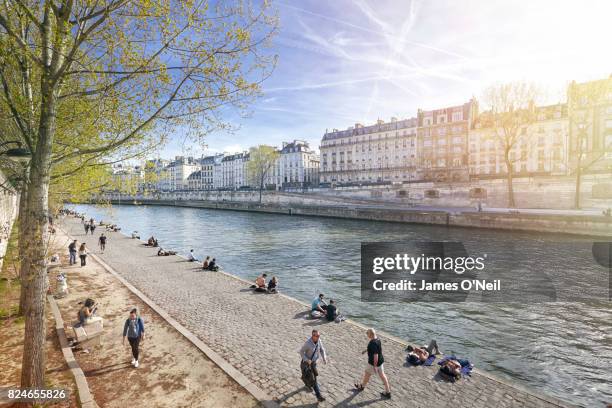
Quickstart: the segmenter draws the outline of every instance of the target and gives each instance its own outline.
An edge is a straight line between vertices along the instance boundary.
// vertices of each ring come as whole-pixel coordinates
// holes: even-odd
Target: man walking
[[[71,243],[70,243],[68,248],[69,250],[69,265],[73,265],[76,264],[77,244],[77,240],[75,240]]]
[[[138,357],[139,358],[139,342],[144,339],[144,324],[142,318],[137,315],[137,309],[135,308],[130,311],[129,318],[125,321],[123,332],[123,343],[125,346],[125,341],[126,335],[131,348],[133,358],[131,364],[137,369],[139,365]]]
[[[87,235],[89,231],[90,225],[90,224],[86,222],[84,225],[85,233],[85,235]]]
[[[318,330],[313,330],[310,337],[301,348],[299,353],[301,357],[301,369],[303,378],[307,376],[311,372],[314,377],[314,381],[311,387],[314,391],[318,401],[322,402],[326,400],[321,394],[319,385],[317,381],[318,372],[317,369],[317,362],[320,356],[324,364],[327,364],[327,358],[326,353],[320,338],[320,334]]]
[[[374,329],[371,328],[366,331],[369,342],[366,350],[361,353],[363,354],[368,353],[368,365],[366,369],[361,384],[355,384],[355,388],[358,392],[363,391],[373,374],[377,374],[383,382],[385,390],[381,395],[384,399],[390,399],[391,397],[389,382],[384,372],[384,359],[382,351],[382,346],[380,341],[377,337]]]
[[[99,246],[101,250],[102,254],[104,252],[105,248],[106,240],[107,238],[104,233],[102,233],[99,238]]]

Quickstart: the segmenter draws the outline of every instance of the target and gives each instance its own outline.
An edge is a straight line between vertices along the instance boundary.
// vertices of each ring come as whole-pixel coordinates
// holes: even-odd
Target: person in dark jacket
[[[76,264],[77,246],[77,240],[75,240],[69,245],[68,250],[69,248],[69,264],[71,265]]]
[[[126,336],[130,345],[133,357],[131,364],[137,369],[139,365],[139,345],[142,340],[144,340],[144,334],[145,332],[143,320],[137,313],[137,309],[135,308],[130,311],[129,318],[125,322],[123,332],[123,342],[124,346]]]

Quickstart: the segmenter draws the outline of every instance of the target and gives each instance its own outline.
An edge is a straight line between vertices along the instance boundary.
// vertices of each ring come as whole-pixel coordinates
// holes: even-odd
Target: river
[[[578,302],[523,302],[520,298],[511,303],[361,303],[360,270],[360,247],[363,242],[419,240],[424,241],[460,241],[472,248],[486,248],[489,253],[505,253],[512,264],[528,271],[546,267],[551,245],[556,248],[555,259],[563,259],[568,265],[580,261],[572,247],[587,244],[589,239],[547,234],[453,228],[380,222],[171,207],[117,205],[110,207],[78,205],[74,209],[89,216],[118,224],[126,234],[137,230],[142,239],[154,235],[165,249],[174,249],[185,254],[192,248],[199,259],[212,254],[226,271],[250,280],[262,272],[279,277],[282,292],[308,303],[319,292],[338,301],[340,310],[354,320],[377,328],[409,341],[423,342],[436,338],[443,352],[467,357],[479,368],[511,381],[582,406],[599,406],[612,401],[612,306],[607,298]],[[588,281],[601,272],[594,262],[592,267],[580,268],[581,280]]]

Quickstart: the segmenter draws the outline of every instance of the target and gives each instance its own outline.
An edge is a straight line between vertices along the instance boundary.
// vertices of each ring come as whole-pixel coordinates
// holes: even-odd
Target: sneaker
[[[317,397],[318,402],[323,402],[327,399],[326,398],[322,396],[318,396],[320,397]]]
[[[134,367],[134,368],[138,368],[139,364],[138,360],[135,360]]]
[[[137,360],[133,358],[131,362],[131,365],[134,365],[136,361]]]
[[[381,392],[381,397],[384,399],[391,399],[391,393]]]

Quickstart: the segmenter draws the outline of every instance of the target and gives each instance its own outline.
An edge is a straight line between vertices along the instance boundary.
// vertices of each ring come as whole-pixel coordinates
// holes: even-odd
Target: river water
[[[522,269],[528,271],[551,266],[541,260],[550,258],[551,244],[555,251],[554,258],[563,260],[568,264],[582,262],[573,248],[589,243],[589,239],[547,234],[453,228],[433,226],[200,209],[147,206],[118,206],[108,207],[77,205],[75,209],[96,219],[111,220],[119,225],[126,234],[136,230],[144,240],[153,234],[165,249],[174,249],[184,254],[193,248],[199,260],[208,255],[214,256],[226,271],[250,280],[262,272],[279,277],[282,292],[307,303],[319,292],[338,301],[340,310],[354,320],[387,332],[409,341],[423,343],[436,338],[443,352],[469,358],[479,369],[581,406],[602,406],[612,400],[612,304],[606,299],[572,302],[540,303],[517,301],[509,303],[361,303],[360,280],[360,247],[362,242],[418,240],[423,241],[460,241],[473,248],[486,248],[489,253],[504,253],[515,268],[518,262]],[[578,280],[589,282],[602,271],[594,264],[580,269]]]

